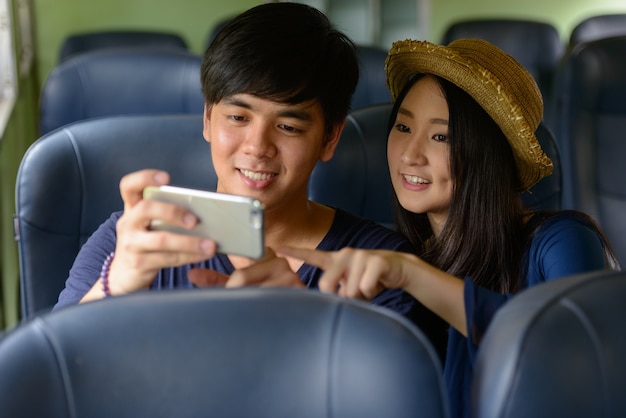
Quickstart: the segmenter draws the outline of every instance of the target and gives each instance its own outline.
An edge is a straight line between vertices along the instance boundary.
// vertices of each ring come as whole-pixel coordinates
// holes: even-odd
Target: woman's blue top
[[[589,271],[605,269],[605,250],[603,242],[596,229],[583,218],[570,211],[561,211],[544,220],[534,234],[525,256],[525,288],[550,280]],[[497,310],[513,296],[500,294],[474,285],[471,278],[465,278],[465,288],[464,293],[467,324],[467,334],[471,338],[466,338],[454,328],[450,328],[444,372],[444,376],[451,406],[451,417],[466,417],[469,413],[470,388],[478,346]]]

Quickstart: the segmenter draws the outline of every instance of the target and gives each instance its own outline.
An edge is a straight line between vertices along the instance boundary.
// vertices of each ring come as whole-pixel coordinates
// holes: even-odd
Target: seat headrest
[[[38,416],[87,416],[91,417],[132,416],[191,416],[317,417],[412,416],[445,417],[447,408],[438,358],[425,336],[405,318],[386,309],[305,289],[268,288],[212,289],[207,288],[157,292],[145,292],[67,307],[39,317],[17,329],[0,343],[0,415],[13,417]]]
[[[623,395],[626,388],[626,333],[623,323],[626,312],[626,272],[597,271],[552,281],[529,288],[512,299],[495,316],[481,344],[476,364],[472,392],[472,416],[480,418],[521,416],[540,417],[626,416],[626,399]]]

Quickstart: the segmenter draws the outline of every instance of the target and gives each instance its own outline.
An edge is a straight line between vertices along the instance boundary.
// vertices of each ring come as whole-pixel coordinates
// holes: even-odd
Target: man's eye
[[[291,133],[295,133],[300,131],[299,129],[294,127],[290,125],[282,124],[280,124],[279,127],[283,130]]]

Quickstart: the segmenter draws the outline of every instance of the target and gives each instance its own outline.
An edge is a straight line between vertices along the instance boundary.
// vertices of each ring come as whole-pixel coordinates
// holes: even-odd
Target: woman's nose
[[[428,161],[424,152],[424,143],[418,138],[414,137],[407,142],[405,147],[401,154],[402,161],[406,164],[410,165],[414,164],[419,165],[423,165]]]

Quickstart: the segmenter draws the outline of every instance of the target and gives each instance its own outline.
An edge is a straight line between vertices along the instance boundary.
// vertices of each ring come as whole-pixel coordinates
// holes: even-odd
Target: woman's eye
[[[396,130],[397,130],[400,132],[406,133],[410,133],[410,128],[407,126],[403,124],[399,123],[398,122],[395,126]]]
[[[433,136],[433,138],[434,140],[440,142],[448,142],[448,136],[446,135],[441,134],[437,134]]]

